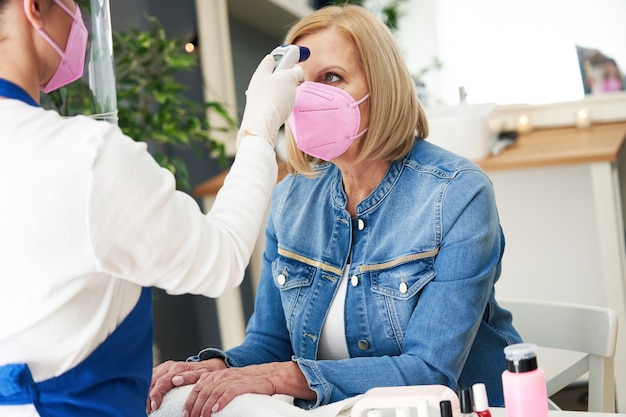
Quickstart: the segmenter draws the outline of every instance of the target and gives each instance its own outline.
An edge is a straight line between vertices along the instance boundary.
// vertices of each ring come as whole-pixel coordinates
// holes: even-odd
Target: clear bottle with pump
[[[538,367],[536,354],[537,345],[529,343],[521,343],[505,347],[504,351],[507,362],[507,370],[502,373],[502,381],[506,413],[508,417],[548,417],[548,401],[544,371]]]
[[[477,383],[472,386],[472,390],[474,405],[474,411],[478,417],[491,417],[491,414],[489,408],[487,393],[485,384],[481,383]]]

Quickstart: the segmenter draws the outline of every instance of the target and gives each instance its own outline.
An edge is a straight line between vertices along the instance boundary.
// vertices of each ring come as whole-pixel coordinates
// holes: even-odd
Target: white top
[[[345,322],[344,318],[345,300],[347,292],[348,280],[350,265],[348,264],[345,268],[342,278],[329,310],[322,329],[319,342],[317,359],[322,360],[337,360],[349,358],[349,353],[345,337]]]
[[[277,175],[276,154],[267,141],[249,137],[242,140],[233,166],[209,214],[204,215],[191,196],[175,190],[174,176],[158,165],[147,151],[145,143],[134,142],[113,125],[84,117],[62,118],[56,113],[27,105],[19,101],[1,99],[0,104],[0,300],[0,364],[27,363],[37,382],[63,373],[81,362],[111,333],[136,304],[142,286],[157,286],[172,294],[191,293],[214,297],[240,283],[254,247]]]

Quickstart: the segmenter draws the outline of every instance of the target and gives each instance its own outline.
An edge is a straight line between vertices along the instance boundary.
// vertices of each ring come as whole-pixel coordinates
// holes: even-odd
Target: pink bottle
[[[548,417],[548,401],[544,371],[538,367],[536,354],[537,346],[529,343],[521,343],[505,347],[504,351],[507,362],[507,370],[503,372],[502,379],[505,407],[507,417]]]

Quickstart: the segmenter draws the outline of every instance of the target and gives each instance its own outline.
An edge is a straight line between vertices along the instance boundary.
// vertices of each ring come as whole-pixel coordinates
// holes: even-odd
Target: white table
[[[595,413],[572,411],[552,411],[553,410],[549,411],[549,417],[610,417],[608,416],[615,417],[626,417],[626,414]],[[491,413],[493,417],[506,417],[506,411],[502,408],[490,408]]]

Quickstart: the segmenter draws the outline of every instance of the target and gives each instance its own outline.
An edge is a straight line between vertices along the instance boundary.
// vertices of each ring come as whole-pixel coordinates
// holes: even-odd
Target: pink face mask
[[[622,88],[622,82],[620,78],[616,77],[609,77],[611,78],[604,79],[602,85],[602,91],[605,92],[620,91]]]
[[[299,149],[304,152],[314,157],[327,161],[331,160],[343,154],[349,147],[355,139],[363,135],[368,129],[358,132],[360,124],[360,113],[358,105],[368,98],[368,94],[356,103],[350,94],[339,88],[316,82],[304,82],[297,89],[294,110],[287,121],[294,135]]]
[[[46,40],[61,56],[61,60],[55,72],[49,81],[44,85],[40,86],[40,90],[45,94],[62,87],[76,80],[82,76],[83,72],[88,37],[88,33],[83,21],[79,6],[73,13],[61,0],[54,0],[62,9],[72,17],[73,21],[67,41],[66,50],[62,51],[60,47],[40,28],[39,32]]]

